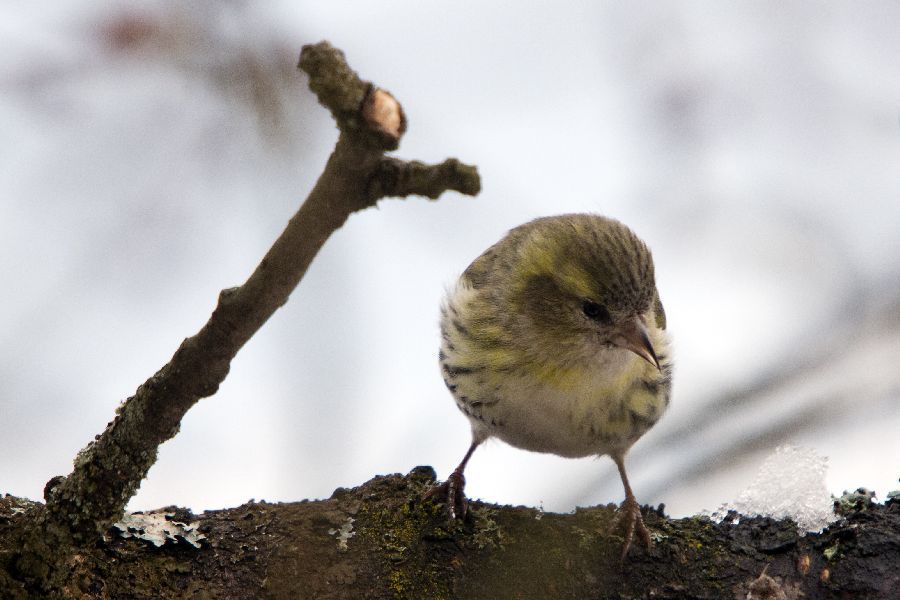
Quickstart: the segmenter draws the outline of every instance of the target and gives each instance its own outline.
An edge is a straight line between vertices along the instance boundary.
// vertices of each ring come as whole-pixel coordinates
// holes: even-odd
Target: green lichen
[[[875,502],[875,492],[869,490],[865,488],[859,488],[851,492],[845,491],[840,498],[834,498],[834,508],[836,513],[844,516],[855,511],[865,510],[871,507]]]
[[[477,511],[472,511],[474,522],[474,532],[469,538],[469,545],[479,550],[492,549],[496,549],[503,550],[507,537],[500,525],[495,519],[497,515],[497,510],[486,505],[481,505]]]
[[[572,531],[576,536],[578,540],[578,544],[579,548],[586,550],[595,544],[596,540],[596,536],[594,532],[589,531],[577,526],[572,526]]]
[[[357,535],[367,546],[381,548],[381,553],[373,558],[380,562],[391,591],[396,598],[448,598],[452,595],[447,587],[445,572],[448,567],[444,562],[429,558],[429,546],[453,538],[454,533],[440,526],[446,517],[440,507],[431,502],[424,502],[421,498],[426,488],[414,485],[407,485],[401,498],[404,502],[398,503],[395,495],[391,502],[362,502],[357,513]]]

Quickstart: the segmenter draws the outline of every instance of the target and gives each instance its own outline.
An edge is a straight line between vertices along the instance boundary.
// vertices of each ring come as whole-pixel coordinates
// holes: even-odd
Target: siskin
[[[654,268],[650,250],[628,227],[615,220],[590,214],[573,214],[537,219],[514,229],[475,260],[450,289],[441,310],[442,341],[439,358],[442,375],[459,408],[471,422],[472,442],[461,463],[445,482],[427,494],[446,501],[450,519],[466,517],[463,470],[477,447],[492,436],[519,448],[569,457],[609,455],[617,466],[626,494],[619,518],[624,523],[623,559],[627,554],[635,533],[649,547],[650,536],[627,478],[623,459],[631,446],[659,420],[669,404],[672,369],[670,343],[665,330],[665,316],[654,279]]]

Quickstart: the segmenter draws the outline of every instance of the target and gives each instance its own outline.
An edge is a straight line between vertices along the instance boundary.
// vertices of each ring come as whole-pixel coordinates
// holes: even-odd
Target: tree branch
[[[479,189],[477,170],[452,159],[435,168],[384,158],[384,152],[397,147],[407,124],[401,105],[390,94],[359,78],[346,62],[342,52],[323,42],[303,47],[298,66],[309,75],[309,87],[335,118],[340,132],[337,144],[313,190],[246,282],[239,287],[223,290],[208,322],[195,336],[185,339],[169,362],[137,389],[136,393],[122,404],[104,432],[78,455],[72,475],[52,479],[45,489],[47,525],[69,535],[78,543],[90,542],[117,520],[156,459],[158,446],[177,434],[182,417],[200,399],[214,394],[227,375],[234,356],[279,307],[284,305],[324,242],[354,212],[374,205],[380,197],[424,192],[432,198],[450,188],[474,195]],[[398,185],[370,184],[383,179],[386,160],[400,172],[416,173],[397,177]]]
[[[844,516],[821,533],[801,535],[793,521],[754,517],[715,523],[704,517],[670,519],[647,507],[642,511],[656,541],[650,550],[636,543],[623,565],[620,561],[621,537],[608,533],[616,511],[614,505],[583,508],[569,514],[544,513],[534,508],[499,506],[473,500],[468,521],[448,524],[442,504],[422,499],[436,481],[433,469],[419,466],[407,475],[379,476],[354,489],[338,488],[328,500],[273,504],[262,502],[197,515],[172,507],[133,517],[135,532],[113,527],[99,543],[78,551],[63,597],[195,598],[570,598],[741,599],[895,598],[900,580],[900,502],[893,499],[882,505],[859,501],[842,509]],[[0,590],[11,598],[30,597],[3,559],[17,548],[15,531],[28,521],[29,502],[7,496],[0,499]],[[153,523],[161,523],[168,533],[151,542]]]
[[[372,197],[420,195],[435,199],[448,189],[475,196],[480,190],[480,181],[476,169],[451,158],[438,165],[430,165],[417,161],[403,161],[385,156],[381,161],[370,186],[370,193]]]

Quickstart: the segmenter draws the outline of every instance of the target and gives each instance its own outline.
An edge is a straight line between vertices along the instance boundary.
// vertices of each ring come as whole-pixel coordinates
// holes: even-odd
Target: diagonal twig
[[[199,400],[215,393],[227,375],[234,356],[279,307],[285,304],[324,242],[354,212],[373,206],[383,196],[422,194],[434,198],[449,189],[477,195],[480,185],[477,170],[452,159],[436,166],[385,158],[384,152],[396,149],[406,128],[406,118],[398,101],[385,91],[361,79],[348,65],[342,52],[326,42],[304,46],[298,67],[309,75],[309,87],[334,116],[340,132],[336,146],[313,190],[243,286],[221,291],[218,304],[208,321],[197,334],[184,340],[168,364],[142,384],[117,410],[114,420],[76,457],[74,471],[67,477],[54,477],[45,488],[47,518],[57,531],[67,532],[76,543],[90,542],[117,520],[156,459],[158,446],[177,434],[182,417]]]

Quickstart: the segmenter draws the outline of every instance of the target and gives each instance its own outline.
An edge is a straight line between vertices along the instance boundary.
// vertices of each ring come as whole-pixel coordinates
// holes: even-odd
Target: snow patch
[[[827,470],[827,458],[819,455],[814,449],[788,445],[779,447],[764,461],[751,485],[741,493],[736,501],[723,505],[710,516],[720,522],[730,511],[749,516],[758,515],[779,519],[792,518],[800,529],[806,532],[818,532],[838,518],[834,511],[833,499],[825,487],[825,477]]]

